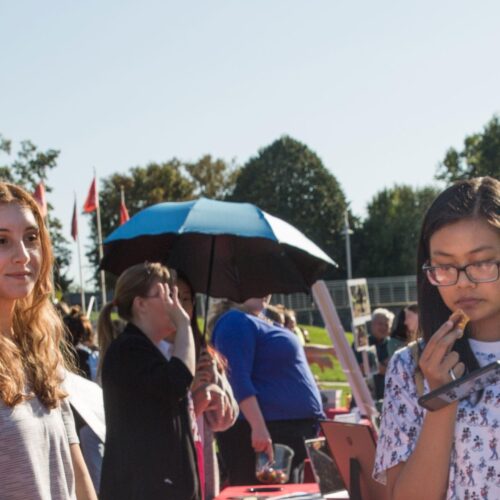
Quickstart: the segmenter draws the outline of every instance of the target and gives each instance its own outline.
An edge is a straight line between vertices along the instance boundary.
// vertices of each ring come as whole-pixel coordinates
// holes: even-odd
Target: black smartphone
[[[455,401],[464,399],[475,393],[489,386],[494,385],[500,382],[500,360],[497,360],[456,380],[444,385],[433,391],[419,398],[418,401],[419,405],[431,411],[438,410]]]
[[[281,491],[284,489],[282,487],[276,486],[257,486],[255,487],[249,487],[246,491],[253,493],[258,493],[263,492],[261,493],[270,492],[276,492]]]

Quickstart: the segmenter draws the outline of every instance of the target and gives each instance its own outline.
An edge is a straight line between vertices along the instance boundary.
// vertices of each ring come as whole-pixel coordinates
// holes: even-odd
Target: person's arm
[[[319,344],[308,344],[303,346],[306,353],[312,353],[320,355],[324,355],[327,354],[336,357],[336,352],[334,347],[332,346],[323,345]]]
[[[79,444],[70,444],[70,449],[71,457],[75,478],[76,496],[78,500],[97,500],[97,496],[89,473],[82,454]]]
[[[422,428],[414,449],[407,461],[399,464],[387,470],[387,486],[390,500],[410,500],[414,499],[439,500],[445,498],[449,479],[451,455],[455,426],[456,412],[458,403],[454,403],[434,412],[427,412]],[[465,367],[459,360],[458,354],[450,351],[458,336],[452,322],[446,322],[433,336],[429,341],[420,358],[419,365],[428,383],[431,391],[450,381],[449,371],[452,367],[457,378],[463,374]]]
[[[379,361],[379,371],[378,373],[382,375],[385,375],[387,370],[388,361],[387,359],[383,361]]]
[[[211,400],[204,414],[205,418],[205,422],[213,432],[221,432],[226,430],[234,424],[239,414],[239,407],[225,373],[223,372],[216,372],[215,383],[216,387],[220,389],[221,393],[210,391]]]
[[[191,328],[189,315],[184,310],[180,304],[178,294],[178,288],[173,286],[171,298],[169,292],[168,285],[165,285],[166,289],[166,298],[167,312],[172,320],[176,328],[176,333],[173,345],[172,356],[174,356],[183,362],[194,377],[196,365],[194,339]]]
[[[399,464],[387,470],[387,487],[390,499],[412,500],[413,499],[440,500],[445,498],[450,468],[450,459],[454,432],[457,403],[453,403],[440,410],[428,413],[424,419],[424,423],[415,448],[408,461]]]
[[[256,452],[266,452],[271,462],[274,458],[273,453],[272,440],[266,425],[258,403],[255,396],[251,396],[240,402],[240,409],[247,420],[251,428],[251,434],[252,446]]]
[[[330,346],[315,344],[307,344],[303,346],[306,357],[309,364],[315,363],[319,366],[322,371],[326,368],[333,368],[333,362],[330,356],[336,357],[336,352],[334,347]]]

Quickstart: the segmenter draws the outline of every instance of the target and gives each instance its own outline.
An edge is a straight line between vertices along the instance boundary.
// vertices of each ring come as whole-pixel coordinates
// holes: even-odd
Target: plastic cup
[[[277,443],[273,444],[274,456],[274,460],[270,462],[268,456],[265,452],[257,453],[256,458],[256,477],[261,483],[268,484],[283,484],[289,481],[292,460],[295,452],[289,446]]]

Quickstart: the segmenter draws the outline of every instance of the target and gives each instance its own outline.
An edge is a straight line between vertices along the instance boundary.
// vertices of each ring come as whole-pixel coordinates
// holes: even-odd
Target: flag
[[[96,178],[94,177],[87,196],[86,200],[84,204],[83,211],[86,213],[92,212],[96,210],[98,206],[98,199],[96,183]]]
[[[45,187],[42,181],[36,186],[33,196],[33,197],[39,206],[42,217],[45,218],[47,215],[48,210],[47,209],[46,194]]]
[[[128,221],[130,218],[127,208],[125,204],[125,200],[123,186],[121,189],[120,215],[120,225],[121,225]]]
[[[78,235],[78,230],[77,211],[77,207],[76,198],[75,198],[73,214],[71,224],[71,235],[76,242]]]
[[[130,219],[128,211],[126,206],[124,202],[122,201],[120,204],[120,225],[124,224],[126,222]]]

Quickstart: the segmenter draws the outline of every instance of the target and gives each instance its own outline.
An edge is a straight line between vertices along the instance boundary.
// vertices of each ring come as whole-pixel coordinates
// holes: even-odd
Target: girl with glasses
[[[423,379],[423,391],[428,392],[500,358],[500,181],[488,176],[459,182],[448,188],[436,198],[424,218],[418,250],[418,295],[420,327],[423,334],[419,356],[414,356],[411,347],[398,351],[393,357],[387,369],[386,392],[374,474],[375,478],[387,484],[388,498],[409,500],[423,498],[430,499],[500,498],[500,463],[498,451],[500,447],[500,384],[490,386],[467,399],[454,403],[434,412],[426,412],[416,403],[420,393],[418,379]],[[449,317],[456,309],[462,309],[470,319],[463,333]]]

